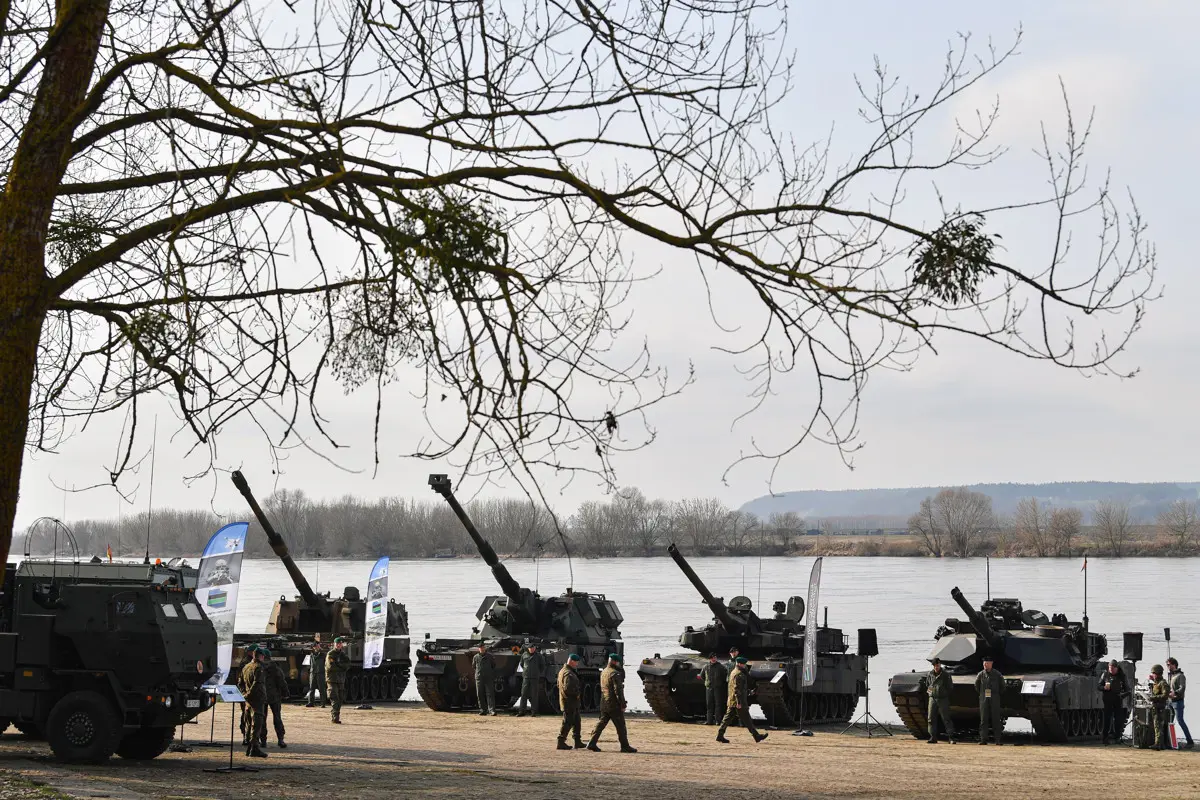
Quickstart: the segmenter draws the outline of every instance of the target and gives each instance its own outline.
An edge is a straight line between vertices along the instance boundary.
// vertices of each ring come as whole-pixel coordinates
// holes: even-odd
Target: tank
[[[475,614],[479,622],[469,637],[459,639],[431,638],[429,633],[418,650],[414,672],[421,697],[431,709],[444,712],[478,708],[472,660],[481,642],[488,646],[496,665],[496,708],[511,706],[520,696],[521,675],[517,670],[522,648],[536,644],[545,659],[539,707],[558,711],[557,673],[572,651],[582,658],[578,671],[582,682],[582,709],[597,710],[600,701],[599,678],[610,652],[624,653],[619,628],[623,620],[616,603],[602,595],[567,589],[561,596],[545,597],[516,582],[488,542],[482,537],[454,495],[449,478],[441,473],[429,476],[429,485],[447,502],[471,538],[503,594],[486,596]]]
[[[8,563],[0,593],[0,733],[11,724],[30,736],[45,737],[57,758],[72,763],[100,763],[115,753],[126,759],[147,760],[164,753],[173,740],[176,727],[211,707],[211,696],[200,689],[217,668],[217,634],[179,571],[160,564],[103,563],[97,559],[90,562],[24,561],[18,566]]]
[[[952,679],[951,714],[957,733],[968,738],[979,733],[978,695],[973,684],[985,655],[992,656],[1006,683],[1001,702],[1004,719],[1016,717],[1028,719],[1039,739],[1049,742],[1067,742],[1101,737],[1102,700],[1098,682],[1107,665],[1107,637],[1090,631],[1086,622],[1070,622],[1064,614],[1047,615],[1040,611],[1024,608],[1019,598],[991,598],[976,610],[956,586],[950,594],[962,610],[966,619],[948,618],[936,633],[934,646],[927,659],[939,658]],[[894,675],[889,682],[889,690],[900,719],[915,737],[928,737],[927,697],[923,671]],[[1126,680],[1133,690],[1134,664],[1120,662]],[[1126,699],[1121,729],[1127,720],[1132,700]]]
[[[679,643],[692,652],[643,659],[638,669],[647,701],[657,716],[668,721],[704,721],[706,713],[706,698],[700,671],[712,654],[725,659],[733,645],[750,661],[751,701],[759,705],[767,720],[779,725],[848,721],[866,690],[867,658],[848,652],[847,638],[840,629],[823,626],[812,633],[817,637],[817,666],[815,684],[800,691],[806,630],[804,598],[797,596],[773,603],[773,616],[764,620],[754,612],[750,598],[737,595],[727,604],[713,595],[673,543],[667,551],[713,613],[713,622],[698,630],[689,625],[679,637]]]
[[[411,666],[408,619],[405,606],[393,599],[388,600],[382,661],[374,669],[364,670],[362,662],[367,604],[356,586],[346,586],[339,598],[332,599],[329,593],[317,594],[295,563],[283,538],[276,530],[258,503],[242,473],[234,470],[232,481],[247,502],[265,534],[273,551],[283,564],[298,593],[293,599],[282,596],[275,602],[263,634],[235,634],[232,664],[242,664],[245,648],[252,644],[263,644],[271,650],[273,660],[283,667],[293,700],[308,692],[308,666],[305,661],[313,652],[315,642],[326,652],[334,637],[341,636],[350,640],[347,648],[351,661],[346,683],[347,703],[398,701],[408,685]],[[236,669],[231,672],[228,682],[236,681]]]

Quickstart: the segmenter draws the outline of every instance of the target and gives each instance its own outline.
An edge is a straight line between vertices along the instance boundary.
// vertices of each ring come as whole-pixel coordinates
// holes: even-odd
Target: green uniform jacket
[[[706,688],[719,688],[727,686],[728,680],[728,671],[725,665],[718,661],[716,662],[708,662],[702,668],[700,673]]]
[[[523,676],[523,680],[536,680],[541,677],[542,669],[542,658],[540,653],[532,653],[526,652],[522,654],[520,662]]]
[[[749,680],[749,675],[745,670],[739,669],[735,669],[731,675],[728,685],[727,708],[735,708],[739,706],[745,708],[748,704]]]
[[[495,670],[493,658],[490,653],[477,653],[474,656],[472,662],[476,679],[490,679],[494,678]]]
[[[260,704],[266,700],[267,696],[266,681],[262,665],[256,662],[252,662],[243,668],[241,676],[241,681],[243,685],[242,692],[247,701],[254,705]]]
[[[1167,683],[1164,679],[1160,678],[1150,684],[1151,697],[1154,707],[1160,709],[1165,708],[1168,700],[1169,687]]]
[[[927,685],[928,697],[935,700],[945,699],[949,700],[952,684],[951,677],[947,671],[944,669],[939,672],[931,670],[927,675],[925,679]]]
[[[610,713],[620,712],[625,708],[626,702],[624,692],[624,672],[610,665],[603,670],[601,676],[601,710]]]
[[[265,683],[267,702],[272,703],[282,702],[288,695],[287,678],[282,668],[278,663],[270,662],[265,665]]]
[[[575,668],[564,665],[559,671],[557,683],[559,692],[560,704],[563,709],[577,708],[580,702],[581,688],[581,682]]]
[[[999,701],[1002,695],[1004,684],[1004,676],[994,668],[990,671],[980,671],[975,680],[975,684],[981,704],[990,699]],[[986,696],[990,689],[991,697]]]
[[[333,648],[326,654],[326,677],[329,682],[343,681],[350,666],[350,660],[348,654],[343,650]]]

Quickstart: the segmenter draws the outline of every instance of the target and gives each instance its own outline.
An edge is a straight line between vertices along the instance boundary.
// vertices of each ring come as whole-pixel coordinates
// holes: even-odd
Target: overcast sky
[[[970,99],[982,106],[1001,99],[1000,139],[1022,154],[1037,140],[1040,119],[1056,120],[1060,75],[1077,109],[1097,111],[1090,164],[1112,168],[1113,184],[1133,190],[1157,244],[1164,298],[1151,306],[1144,328],[1119,366],[1142,369],[1134,380],[1089,378],[972,343],[941,338],[938,355],[925,354],[910,373],[875,373],[867,387],[859,428],[864,446],[848,471],[833,450],[813,443],[780,465],[773,484],[775,491],[1060,480],[1200,480],[1194,454],[1200,430],[1193,408],[1200,391],[1196,336],[1200,281],[1193,259],[1199,171],[1193,148],[1200,132],[1193,39],[1200,17],[1200,4],[1190,1],[976,3],[880,0],[872,3],[792,3],[791,44],[798,53],[796,89],[776,120],[805,139],[855,127],[854,73],[868,73],[875,54],[917,89],[938,74],[947,41],[962,31],[1007,42],[1018,25],[1026,32],[1020,56]],[[655,408],[651,421],[659,435],[652,447],[617,460],[621,482],[665,498],[712,495],[735,505],[767,492],[767,465],[743,466],[722,483],[723,472],[751,442],[794,427],[807,408],[803,381],[745,424],[730,425],[749,404],[748,387],[732,360],[709,346],[726,343],[700,307],[705,297],[692,276],[674,272],[653,249],[630,251],[663,273],[635,296],[632,337],[646,336],[657,360],[679,374],[689,359],[696,364],[697,380],[683,395]],[[333,397],[324,409],[340,441],[352,446],[335,455],[341,469],[306,451],[292,451],[276,476],[250,426],[227,430],[217,444],[219,465],[242,468],[262,496],[276,485],[303,489],[315,496],[428,495],[425,479],[432,465],[398,458],[405,434],[420,435],[420,426],[390,419],[378,475],[372,479],[369,421],[373,397]],[[103,483],[115,449],[119,415],[80,432],[57,453],[26,457],[17,527],[41,515],[108,516],[144,510],[148,501],[147,474],[135,479],[136,499],[123,506],[111,490],[66,494],[55,488]],[[160,412],[154,506],[242,508],[226,477],[186,480],[196,464],[183,458],[191,443],[164,404]],[[565,511],[600,493],[595,485],[580,481],[551,496]],[[1018,154],[1004,180],[1037,189],[1044,176]],[[725,325],[752,324],[754,317],[728,305],[720,310]],[[394,386],[388,399],[403,407],[405,387]],[[1007,242],[1021,239],[1020,228],[1004,230]]]

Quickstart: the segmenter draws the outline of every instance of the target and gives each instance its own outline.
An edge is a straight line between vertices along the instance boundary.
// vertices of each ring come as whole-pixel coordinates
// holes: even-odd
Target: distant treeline
[[[676,501],[650,500],[638,489],[624,489],[605,501],[587,501],[572,515],[564,518],[526,500],[488,499],[467,504],[474,523],[499,553],[512,556],[560,556],[568,546],[571,554],[586,557],[662,555],[668,543],[677,542],[689,555],[711,555],[1014,556],[1075,556],[1084,552],[1114,556],[1196,554],[1197,503],[1179,500],[1162,513],[1155,525],[1133,525],[1128,507],[1117,500],[1098,502],[1087,517],[1077,508],[1054,508],[1031,498],[1021,501],[1014,516],[995,515],[988,495],[962,488],[944,490],[923,500],[904,527],[855,529],[844,519],[805,520],[795,512],[775,513],[764,519],[707,497]],[[370,502],[349,496],[334,500],[312,500],[301,491],[282,489],[265,498],[263,508],[296,557],[365,558],[385,554],[398,559],[477,554],[475,548],[451,510],[440,502],[393,498]],[[232,520],[251,519],[246,552],[252,557],[273,556],[258,523],[243,512],[225,515],[202,511],[155,510],[151,519],[144,513],[115,520],[80,520],[67,524],[82,556],[103,555],[110,546],[115,556],[144,554],[149,530],[149,553],[196,556],[215,529]],[[54,548],[55,526],[42,522],[26,531],[30,553],[43,556]],[[27,542],[18,540],[13,552],[23,553]],[[59,553],[67,552],[59,535]]]

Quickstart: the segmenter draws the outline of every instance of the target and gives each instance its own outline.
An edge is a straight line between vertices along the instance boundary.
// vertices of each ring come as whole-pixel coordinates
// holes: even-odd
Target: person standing
[[[1121,724],[1124,699],[1130,694],[1125,676],[1117,660],[1111,660],[1099,681],[1098,688],[1101,692],[1102,704],[1102,744],[1106,745],[1113,741],[1119,743],[1122,737],[1123,728]]]
[[[624,693],[624,673],[621,667],[621,658],[619,654],[609,653],[607,665],[600,676],[601,700],[599,720],[592,733],[586,749],[599,753],[598,740],[610,720],[617,732],[621,753],[637,753],[636,749],[629,744],[624,714],[627,704]]]
[[[1162,750],[1166,748],[1167,734],[1166,730],[1167,720],[1167,708],[1170,690],[1167,682],[1163,678],[1163,667],[1157,664],[1152,667],[1149,682],[1151,705],[1151,712],[1150,716],[1154,732],[1154,744],[1151,749],[1156,750]]]
[[[263,649],[255,650],[253,660],[242,671],[243,695],[249,710],[250,718],[244,742],[246,746],[246,755],[254,757],[267,757],[266,753],[260,748],[259,743],[265,735],[266,682],[263,661]]]
[[[725,710],[724,705],[727,695],[729,673],[724,664],[721,663],[716,654],[710,654],[708,662],[700,671],[698,678],[704,682],[706,697],[706,725],[717,725]]]
[[[344,701],[347,672],[350,666],[350,659],[344,648],[345,641],[343,637],[335,637],[333,646],[326,655],[325,664],[326,680],[332,705],[331,712],[331,721],[335,724],[341,724],[340,715]]]
[[[244,679],[245,668],[254,662],[254,653],[258,648],[258,644],[251,644],[244,649],[238,666],[234,669],[235,684],[245,698],[246,690]],[[240,711],[239,729],[243,736],[243,744],[248,746],[252,719],[252,711],[248,703],[242,701]]]
[[[566,744],[568,733],[574,732],[574,749],[581,749],[585,747],[581,737],[581,680],[578,675],[577,669],[580,658],[573,652],[568,658],[567,663],[560,669],[557,681],[560,705],[563,714],[563,718],[557,745],[557,750],[569,750],[573,748]]]
[[[1184,673],[1179,667],[1178,662],[1175,658],[1169,657],[1166,662],[1168,673],[1168,697],[1170,705],[1174,711],[1174,716],[1184,735],[1186,740],[1181,749],[1194,749],[1194,743],[1189,729],[1184,720],[1184,699],[1186,684]]]
[[[976,676],[975,685],[979,699],[980,721],[980,746],[988,743],[989,729],[996,745],[1002,745],[1001,737],[1003,728],[1002,697],[1004,685],[1003,675],[994,668],[994,658],[986,655],[983,659],[983,670]]]
[[[480,641],[477,652],[473,658],[474,677],[480,715],[496,716],[495,707],[495,667],[493,659],[487,648],[486,643]]]
[[[517,716],[521,717],[526,716],[527,702],[529,705],[529,716],[536,717],[538,713],[540,695],[542,684],[542,659],[536,644],[529,644],[522,655],[520,661],[522,672],[522,687]]]
[[[319,692],[321,699],[320,705],[324,707],[330,703],[326,686],[325,671],[325,654],[322,650],[320,642],[314,641],[310,650],[309,679],[309,693],[306,707],[313,707],[317,705],[316,699]]]
[[[727,709],[715,740],[722,743],[730,743],[724,734],[728,726],[739,720],[743,726],[750,732],[756,744],[768,738],[768,734],[757,732],[749,713],[749,667],[747,658],[739,656],[735,660],[734,670],[728,682]]]
[[[923,679],[928,693],[928,704],[927,715],[929,730],[928,743],[936,744],[939,737],[939,723],[944,727],[951,744],[956,744],[954,728],[950,713],[950,695],[952,684],[949,674],[943,670],[939,657],[931,660],[932,669]]]
[[[284,740],[285,730],[281,713],[283,700],[287,698],[289,693],[286,676],[281,666],[272,659],[272,652],[268,649],[263,651],[264,655],[264,664],[266,696],[266,710],[270,711],[278,745],[282,749],[286,749],[287,745]],[[261,732],[260,745],[265,748],[267,735],[264,711],[264,724]]]

